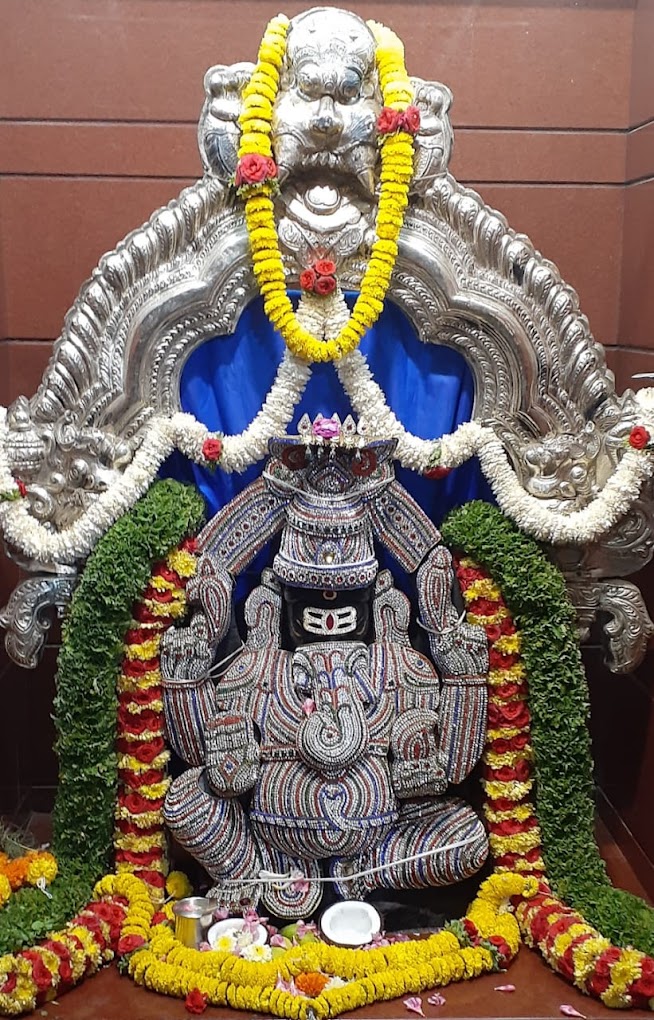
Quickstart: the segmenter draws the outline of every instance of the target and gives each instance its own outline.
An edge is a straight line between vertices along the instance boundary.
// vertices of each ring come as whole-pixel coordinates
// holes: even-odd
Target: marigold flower
[[[182,871],[173,871],[168,876],[165,887],[168,894],[176,900],[181,899],[192,894],[192,886],[187,876]]]
[[[304,994],[311,998],[315,998],[320,995],[328,983],[329,978],[321,972],[308,972],[299,974],[295,978],[295,982],[296,988]]]

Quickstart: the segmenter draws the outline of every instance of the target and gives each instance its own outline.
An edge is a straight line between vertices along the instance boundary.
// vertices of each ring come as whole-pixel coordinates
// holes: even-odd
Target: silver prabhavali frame
[[[208,338],[232,333],[245,306],[257,296],[241,202],[228,184],[236,163],[240,91],[252,71],[252,64],[213,67],[205,77],[206,98],[197,133],[205,175],[102,258],[70,310],[39,389],[33,398],[19,397],[8,410],[10,466],[28,484],[31,515],[55,529],[67,526],[126,468],[140,442],[145,424],[154,413],[170,415],[179,409],[180,378],[188,355]],[[476,383],[473,417],[492,427],[503,442],[525,490],[562,511],[581,508],[615,468],[626,436],[639,417],[632,391],[618,397],[600,345],[594,341],[573,289],[563,282],[557,269],[474,192],[461,186],[447,171],[452,144],[449,89],[438,83],[413,79],[422,125],[417,138],[416,173],[389,296],[411,320],[422,342],[447,345],[464,355]],[[299,270],[318,255],[334,257],[342,283],[356,289],[374,233],[376,148],[373,128],[381,103],[374,67],[372,38],[360,18],[342,11],[318,9],[293,19],[272,136],[280,172],[279,229],[291,286],[297,286]],[[641,660],[652,626],[638,588],[620,578],[643,567],[652,556],[652,490],[648,488],[626,517],[601,541],[585,547],[550,550],[565,572],[584,636],[598,615],[605,620],[609,667],[617,673],[631,669]],[[7,550],[31,576],[17,587],[1,617],[10,656],[23,666],[35,665],[49,606],[64,607],[74,586],[69,567],[22,560],[19,550]],[[329,92],[357,88],[356,74],[363,82],[358,99],[334,104]],[[354,80],[333,81],[333,68],[345,54]],[[328,141],[337,130],[340,144]]]

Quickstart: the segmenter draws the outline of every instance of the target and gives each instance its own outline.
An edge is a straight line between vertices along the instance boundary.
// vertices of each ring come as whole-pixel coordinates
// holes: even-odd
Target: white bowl
[[[207,934],[207,940],[213,949],[218,938],[225,935],[230,935],[236,938],[242,931],[245,925],[245,921],[241,918],[227,918],[217,922],[211,926]],[[266,944],[268,939],[268,932],[264,925],[258,924],[255,929],[253,935],[253,944]]]
[[[330,942],[341,946],[354,947],[369,944],[381,930],[381,917],[377,910],[371,905],[362,901],[345,900],[332,905],[323,913],[320,919],[320,927],[323,934]]]

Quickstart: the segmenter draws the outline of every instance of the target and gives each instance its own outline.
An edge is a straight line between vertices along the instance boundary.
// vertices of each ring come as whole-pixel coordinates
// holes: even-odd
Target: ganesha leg
[[[342,895],[362,896],[376,888],[418,888],[450,885],[468,878],[480,870],[488,854],[488,838],[481,820],[465,802],[456,797],[434,802],[406,802],[402,807],[399,819],[376,848],[364,858],[353,862],[339,862],[332,870],[333,876],[341,879],[337,887]],[[382,869],[348,884],[347,873],[377,869]],[[404,863],[395,863],[411,856],[417,859]]]
[[[266,911],[280,918],[292,920],[307,918],[317,909],[323,894],[323,885],[315,881],[320,877],[320,868],[318,862],[290,856],[280,851],[267,841],[265,835],[257,840],[264,869],[274,874],[295,876],[296,881],[290,882],[269,883],[263,886],[262,901]]]
[[[187,770],[172,783],[164,803],[164,819],[173,835],[206,870],[218,886],[211,894],[226,904],[239,902],[243,897],[253,902],[259,899],[261,888],[250,881],[258,876],[262,864],[245,812],[238,800],[218,797],[208,787],[202,768],[192,768]]]

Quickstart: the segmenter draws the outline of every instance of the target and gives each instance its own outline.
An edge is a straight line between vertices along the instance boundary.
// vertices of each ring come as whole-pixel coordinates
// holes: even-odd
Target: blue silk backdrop
[[[398,307],[388,301],[377,323],[363,339],[360,347],[390,406],[406,429],[423,438],[435,438],[452,431],[471,416],[474,396],[473,378],[463,357],[452,349],[420,342],[410,321]],[[242,432],[254,418],[271,386],[284,350],[283,341],[265,317],[261,300],[254,301],[244,310],[234,335],[209,339],[191,354],[182,372],[181,406],[213,430],[229,434]],[[429,480],[398,467],[397,478],[438,525],[450,508],[475,498],[493,500],[476,458],[452,472],[442,481]],[[258,463],[242,474],[215,473],[195,465],[176,452],[161,468],[161,476],[194,482],[204,495],[210,516],[259,475],[263,466]],[[342,418],[352,411],[332,364],[314,365],[313,373],[293,420],[294,427],[305,412],[311,416],[338,413]],[[264,563],[259,558],[248,573],[258,575]]]

